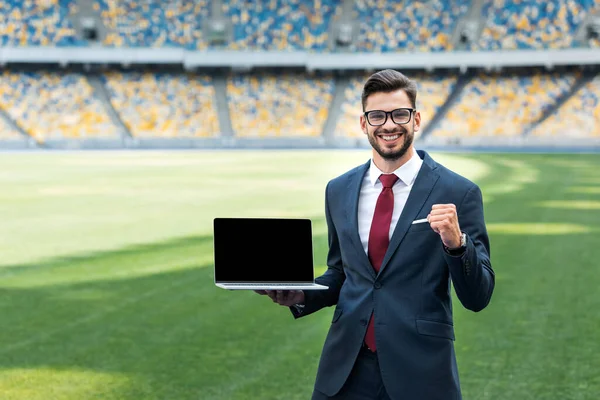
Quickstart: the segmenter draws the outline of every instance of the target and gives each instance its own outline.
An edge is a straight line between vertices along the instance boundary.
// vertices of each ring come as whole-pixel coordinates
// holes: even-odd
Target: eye
[[[379,111],[369,112],[369,119],[373,122],[377,122],[382,121],[385,119],[386,115],[384,112]]]

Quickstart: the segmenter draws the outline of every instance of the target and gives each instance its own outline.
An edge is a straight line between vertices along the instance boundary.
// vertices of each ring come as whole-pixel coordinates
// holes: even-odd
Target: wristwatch
[[[448,248],[444,244],[444,250],[450,255],[455,256],[459,256],[463,254],[465,252],[467,244],[467,237],[466,233],[462,232],[461,235],[461,242],[460,247],[453,249]]]

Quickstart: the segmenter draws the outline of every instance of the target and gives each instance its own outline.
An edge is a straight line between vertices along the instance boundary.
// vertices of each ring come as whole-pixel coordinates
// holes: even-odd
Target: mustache
[[[391,135],[398,134],[400,135],[405,134],[407,133],[406,129],[400,128],[389,130],[381,128],[377,129],[376,129],[374,133],[376,135]]]

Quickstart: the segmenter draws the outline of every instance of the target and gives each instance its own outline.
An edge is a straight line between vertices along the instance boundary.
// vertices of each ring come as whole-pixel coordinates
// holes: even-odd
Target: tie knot
[[[398,179],[398,176],[394,174],[381,174],[379,178],[382,183],[384,188],[392,188],[392,187]]]

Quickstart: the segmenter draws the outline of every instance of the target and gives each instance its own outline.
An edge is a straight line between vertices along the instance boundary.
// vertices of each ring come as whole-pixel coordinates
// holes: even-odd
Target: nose
[[[380,127],[383,130],[390,131],[397,130],[399,126],[395,123],[393,121],[391,115],[388,115],[388,117],[385,123],[385,124]]]

